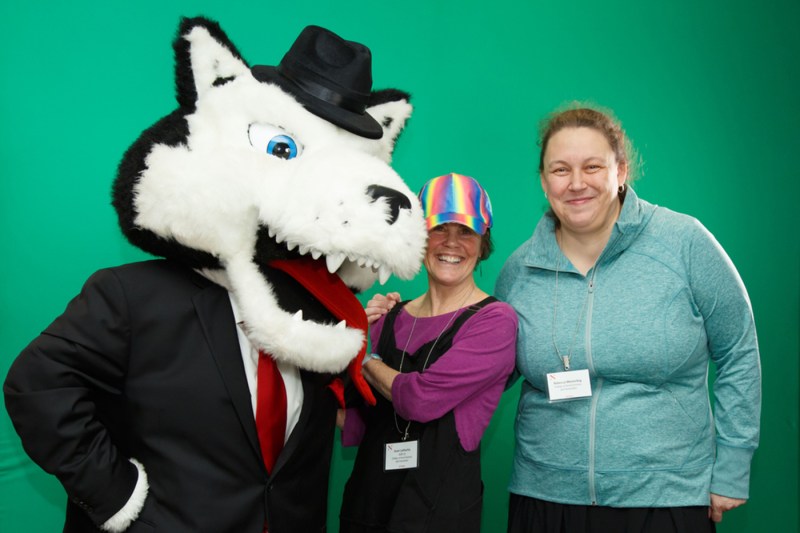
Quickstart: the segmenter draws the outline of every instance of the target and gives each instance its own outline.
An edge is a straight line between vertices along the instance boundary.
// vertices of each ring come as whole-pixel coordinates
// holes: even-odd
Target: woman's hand
[[[709,517],[715,522],[721,522],[723,517],[723,513],[742,505],[747,502],[746,500],[727,497],[711,493],[710,498]]]
[[[344,427],[346,418],[346,410],[341,408],[337,409],[336,420],[336,425],[341,431]]]
[[[401,300],[399,292],[392,292],[385,295],[377,294],[373,296],[371,300],[369,300],[366,306],[365,311],[369,324],[373,323],[390,310]]]

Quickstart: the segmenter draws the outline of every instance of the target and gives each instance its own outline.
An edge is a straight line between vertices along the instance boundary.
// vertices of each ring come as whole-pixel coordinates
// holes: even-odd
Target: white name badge
[[[591,384],[588,369],[549,373],[547,373],[547,381],[549,398],[551,402],[578,399],[592,397]]]
[[[398,442],[385,444],[385,471],[393,470],[413,469],[418,467],[418,440]]]

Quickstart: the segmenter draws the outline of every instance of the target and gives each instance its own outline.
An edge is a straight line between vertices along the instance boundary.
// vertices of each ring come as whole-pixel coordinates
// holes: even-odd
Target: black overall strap
[[[389,355],[392,351],[401,351],[396,342],[394,328],[396,320],[401,310],[411,300],[407,300],[400,303],[387,313],[377,345],[373,350],[384,358],[385,363],[399,371],[399,361],[392,365],[394,358]],[[417,353],[428,353],[435,343],[437,348],[449,349],[451,342],[455,335],[467,320],[485,306],[498,301],[494,296],[488,296],[482,300],[467,307],[439,337],[428,342],[418,348]],[[438,358],[438,354],[434,359],[428,361],[428,366]],[[419,368],[415,370],[423,373],[424,369]]]

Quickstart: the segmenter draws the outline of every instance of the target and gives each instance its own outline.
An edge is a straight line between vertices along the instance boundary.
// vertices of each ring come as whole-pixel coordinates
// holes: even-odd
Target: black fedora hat
[[[383,130],[379,123],[365,111],[372,87],[371,62],[371,53],[367,46],[343,39],[329,30],[316,26],[306,26],[277,67],[258,65],[252,67],[251,72],[257,80],[276,84],[297,98],[304,107],[316,115],[346,130],[366,138],[377,139],[382,138]]]

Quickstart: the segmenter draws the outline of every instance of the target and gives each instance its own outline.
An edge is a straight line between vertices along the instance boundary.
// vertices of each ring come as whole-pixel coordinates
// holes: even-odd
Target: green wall
[[[565,0],[561,2],[436,0],[328,2],[235,2],[140,0],[136,2],[20,2],[8,0],[0,4],[0,250],[0,377],[23,346],[56,316],[95,269],[144,258],[120,237],[108,193],[119,157],[140,131],[174,108],[171,44],[179,16],[203,14],[218,20],[249,62],[275,65],[305,24],[319,24],[373,48],[375,87],[397,87],[411,91],[416,110],[395,152],[395,167],[414,189],[435,175],[456,171],[478,177],[491,193],[496,212],[496,253],[482,268],[478,283],[490,292],[504,258],[529,235],[545,204],[536,176],[535,128],[540,116],[570,99],[589,100],[614,108],[642,153],[645,175],[636,188],[644,199],[696,216],[716,235],[736,264],[750,292],[760,339],[764,380],[763,442],[755,457],[750,503],[726,515],[720,532],[770,531],[785,532],[798,530],[798,344],[800,261],[798,242],[800,75],[798,71],[800,3],[794,0],[768,2],[679,0],[668,2]],[[65,497],[59,484],[28,461],[4,410],[0,410],[0,532],[60,531]],[[517,387],[506,393],[484,440],[485,532],[504,532]],[[332,478],[330,529],[335,532],[342,487],[352,465],[354,452],[336,447]],[[421,277],[411,283],[390,282],[386,288],[413,297],[425,288]]]

